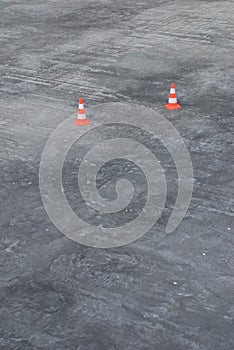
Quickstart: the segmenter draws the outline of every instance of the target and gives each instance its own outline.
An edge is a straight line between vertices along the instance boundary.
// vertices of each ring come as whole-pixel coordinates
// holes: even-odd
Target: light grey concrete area
[[[233,234],[234,230],[233,87],[234,74],[233,65],[233,1],[112,0],[0,0],[0,257],[0,350],[234,350],[234,273]],[[135,189],[130,208],[114,214],[102,214],[87,206],[78,187],[77,176],[81,158],[99,142],[116,137],[127,137],[141,143],[157,156],[165,172],[167,191],[165,207],[158,222],[139,240],[119,248],[99,249],[85,246],[69,239],[58,230],[50,220],[42,202],[39,186],[39,169],[42,152],[52,132],[76,111],[79,96],[93,112],[86,112],[94,124],[103,103],[134,104],[150,108],[166,119],[177,129],[188,149],[193,165],[193,195],[187,215],[174,232],[166,234],[165,229],[176,200],[178,180],[176,167],[168,151],[153,135],[140,129],[109,124],[92,130],[70,149],[65,160],[63,171],[63,185],[66,198],[74,212],[86,222],[106,229],[122,225],[136,218],[146,204],[147,180],[142,170],[124,157],[109,161],[99,171],[97,177],[97,191],[105,200],[116,200],[115,184],[122,178],[130,180]],[[171,81],[175,84],[182,110],[170,111],[165,109]]]

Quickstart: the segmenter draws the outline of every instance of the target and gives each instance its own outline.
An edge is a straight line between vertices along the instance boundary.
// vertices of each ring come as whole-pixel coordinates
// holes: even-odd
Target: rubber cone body
[[[85,110],[83,102],[83,100],[81,97],[79,100],[79,104],[77,114],[77,119],[75,120],[75,124],[79,126],[90,124],[90,122],[86,117]]]
[[[182,108],[177,101],[176,90],[175,92],[175,87],[174,83],[172,83],[170,89],[170,93],[169,97],[168,102],[165,106],[168,110],[173,110]]]

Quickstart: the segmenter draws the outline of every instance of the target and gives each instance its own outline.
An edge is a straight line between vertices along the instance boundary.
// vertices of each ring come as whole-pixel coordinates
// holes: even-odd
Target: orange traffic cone
[[[175,90],[175,86],[173,82],[170,87],[170,96],[169,94],[168,104],[165,105],[165,109],[166,108],[169,110],[173,110],[183,108],[178,104]]]
[[[90,124],[90,122],[86,117],[84,105],[83,100],[81,97],[79,100],[79,104],[77,114],[77,119],[75,120],[75,124],[79,126]]]

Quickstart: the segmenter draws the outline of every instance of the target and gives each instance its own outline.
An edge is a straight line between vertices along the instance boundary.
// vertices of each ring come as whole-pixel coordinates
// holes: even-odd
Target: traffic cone
[[[90,124],[90,122],[86,117],[84,105],[82,97],[81,99],[80,97],[79,102],[77,114],[77,119],[75,120],[75,124],[79,126]]]
[[[170,93],[169,97],[168,102],[165,106],[168,110],[173,110],[183,108],[178,104],[175,90],[175,86],[173,82],[170,87]]]

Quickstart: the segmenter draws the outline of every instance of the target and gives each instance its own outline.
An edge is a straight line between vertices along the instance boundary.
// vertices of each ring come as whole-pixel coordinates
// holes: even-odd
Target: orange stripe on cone
[[[173,82],[170,87],[170,92],[168,102],[165,106],[168,110],[173,110],[182,108],[177,101],[177,95],[176,97],[175,86]]]
[[[78,109],[78,114],[85,114],[85,110],[83,109]]]
[[[90,122],[86,117],[84,105],[82,97],[81,99],[80,97],[79,102],[77,114],[77,119],[74,121],[76,125],[80,126],[90,124]]]

